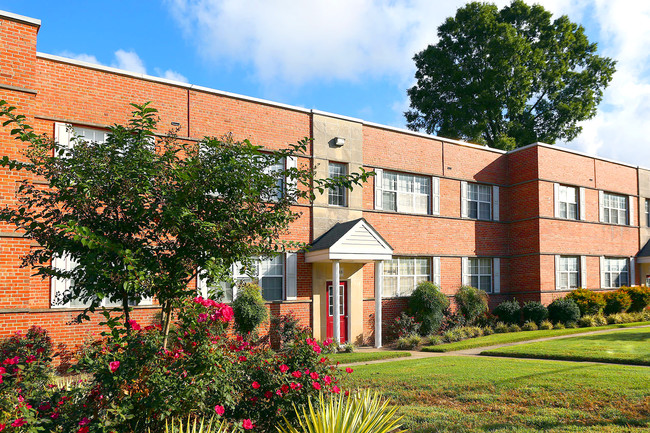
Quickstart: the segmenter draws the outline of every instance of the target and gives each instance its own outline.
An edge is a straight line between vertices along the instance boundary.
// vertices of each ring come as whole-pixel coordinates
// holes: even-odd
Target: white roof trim
[[[305,259],[307,263],[318,262],[326,262],[335,260],[361,262],[367,262],[377,260],[391,260],[393,249],[384,241],[376,230],[369,224],[361,219],[333,244],[331,248],[307,252]],[[345,248],[341,248],[348,238],[358,232],[360,228],[366,230],[374,240],[380,248],[380,250],[376,249],[369,251],[364,251],[365,248],[360,246],[357,251],[349,251],[349,247]]]
[[[41,20],[21,15],[2,10],[0,10],[0,17],[8,18],[8,19],[34,25],[40,28],[41,24]]]

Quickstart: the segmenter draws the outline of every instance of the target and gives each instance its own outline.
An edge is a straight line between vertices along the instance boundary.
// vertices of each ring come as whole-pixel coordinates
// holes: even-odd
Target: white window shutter
[[[583,221],[587,220],[586,219],[586,190],[584,187],[580,187],[579,190],[579,219]]]
[[[493,186],[492,189],[492,194],[493,204],[492,202],[493,210],[493,220],[495,221],[499,221],[499,186]]]
[[[70,148],[72,144],[72,140],[73,134],[72,135],[71,125],[65,123],[55,122],[55,135],[54,140],[62,147],[66,148]]]
[[[600,288],[605,288],[605,258],[606,257],[602,256],[600,258]]]
[[[636,276],[635,263],[635,259],[633,256],[629,258],[629,281],[627,285],[632,286],[636,285]]]
[[[374,183],[375,187],[375,204],[374,209],[383,209],[382,201],[383,193],[382,194],[383,176],[383,169],[375,169]]]
[[[493,292],[496,293],[500,293],[501,281],[501,271],[500,258],[494,258],[493,261]]]
[[[580,287],[584,289],[588,288],[587,283],[587,257],[585,256],[580,256]]]
[[[441,286],[441,264],[440,257],[433,257],[433,282],[439,289]]]
[[[297,299],[297,257],[298,253],[294,252],[286,252],[286,300],[293,300]]]
[[[290,179],[286,179],[286,185],[287,193],[291,195],[295,195],[298,186],[297,183],[297,179],[292,178]],[[297,168],[297,157],[293,156],[286,157],[286,168],[288,169]]]
[[[196,279],[197,293],[201,296],[205,298],[207,298],[208,294],[208,290],[207,279],[201,275],[200,269],[198,273],[197,271],[197,281]]]
[[[440,215],[440,179],[437,177],[433,177],[431,182],[432,204],[432,215]]]
[[[61,304],[55,304],[54,302],[63,294],[67,292],[70,288],[72,281],[71,279],[62,279],[53,277],[51,280],[51,307],[69,307],[71,303]],[[71,271],[79,264],[67,254],[62,257],[54,257],[52,260],[52,268],[54,268],[66,271]]]
[[[635,219],[634,217],[635,213],[634,200],[634,196],[630,195],[628,198],[628,222],[631,226],[635,225]]]
[[[560,218],[560,184],[558,183],[554,183],[554,217],[556,218]]]
[[[469,285],[469,261],[468,257],[462,257],[461,262],[462,281],[462,285],[466,286]]]
[[[560,282],[560,255],[555,255],[555,281],[556,290],[560,290],[561,289]]]
[[[468,183],[465,181],[461,181],[461,217],[465,218],[468,217]]]
[[[605,219],[604,215],[605,211],[604,206],[604,191],[600,190],[602,191],[599,191],[599,221],[603,223]]]

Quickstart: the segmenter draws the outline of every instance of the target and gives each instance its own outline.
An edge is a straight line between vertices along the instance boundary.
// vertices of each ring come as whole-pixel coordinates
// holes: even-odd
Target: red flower
[[[276,392],[274,393],[280,397],[282,397],[282,391],[279,389],[275,391]]]
[[[5,429],[6,425],[7,424],[0,424],[0,431],[3,431]]]
[[[321,387],[320,383],[316,382],[313,382],[312,385],[313,388],[320,391]]]
[[[89,428],[86,424],[86,426],[83,426],[78,429],[77,433],[87,433],[89,432]]]
[[[19,418],[15,420],[14,420],[11,425],[13,427],[18,427],[22,426],[26,424],[26,422],[24,418]]]
[[[329,385],[331,382],[332,381],[330,376],[327,375],[323,377],[323,381],[324,383]]]
[[[289,368],[286,364],[281,364],[279,368],[282,373],[288,372]]]
[[[325,363],[327,362],[327,358],[323,357],[320,359],[320,363]]]
[[[118,369],[120,365],[120,361],[114,361],[109,363],[109,370],[113,373]]]
[[[241,356],[237,359],[241,362],[243,362],[247,361],[247,358],[246,357],[242,355],[243,356]]]
[[[281,391],[284,393],[288,392],[289,390],[289,386],[285,384],[284,383],[281,387]]]
[[[339,390],[338,386],[334,385],[332,388],[332,393],[338,394],[339,392],[340,394],[340,388]]]
[[[128,322],[132,329],[136,331],[140,331],[141,329],[141,327],[135,320],[131,319],[133,320],[129,320]]]
[[[220,416],[222,416],[225,412],[225,410],[224,406],[218,405],[217,404],[214,408],[215,412]]]
[[[294,382],[293,381],[290,385],[291,389],[297,389],[299,388],[299,384],[298,384]]]
[[[33,362],[36,361],[36,356],[34,355],[29,355],[26,359],[26,363],[28,363],[28,364]]]
[[[245,419],[242,423],[242,427],[246,430],[248,430],[253,429],[254,425],[252,421],[249,419]]]
[[[302,375],[303,374],[299,371],[294,371],[292,374],[292,376],[296,378],[300,378]]]
[[[257,389],[259,389],[260,388],[260,384],[256,381],[255,380],[252,384],[252,388]]]
[[[346,373],[351,374],[353,371],[353,369],[349,367],[346,368]]]
[[[318,373],[314,372],[313,371],[310,375],[310,376],[313,380],[317,380],[319,377]]]
[[[273,395],[274,394],[270,391],[268,391],[265,393],[265,397],[268,399],[271,399]]]

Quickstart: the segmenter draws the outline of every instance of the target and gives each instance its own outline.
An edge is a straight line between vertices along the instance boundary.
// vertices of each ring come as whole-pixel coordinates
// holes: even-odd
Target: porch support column
[[[340,265],[339,261],[333,261],[333,265],[332,270],[333,274],[332,279],[333,285],[332,289],[333,301],[333,331],[334,339],[337,343],[341,343],[340,326]]]
[[[382,347],[382,303],[383,281],[383,269],[384,261],[375,261],[375,274],[374,278],[375,282],[375,347],[378,348]]]

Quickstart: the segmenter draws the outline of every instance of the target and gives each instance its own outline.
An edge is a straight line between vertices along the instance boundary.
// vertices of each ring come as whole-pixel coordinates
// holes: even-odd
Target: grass
[[[608,333],[541,342],[520,345],[489,350],[481,353],[485,355],[570,360],[610,362],[629,364],[650,365],[650,327],[640,329],[631,329]],[[650,371],[647,372],[650,378]]]
[[[634,322],[636,323],[616,324],[598,327],[574,328],[551,330],[526,331],[511,333],[492,334],[488,336],[473,338],[457,342],[431,346],[422,347],[422,351],[429,352],[447,352],[503,344],[532,340],[549,337],[578,334],[592,331],[612,329],[623,328],[634,326],[650,325],[650,322]]]
[[[447,356],[358,366],[353,374],[346,376],[347,385],[379,390],[399,406],[398,415],[404,415],[403,426],[413,433],[456,432],[466,433],[491,432],[523,433],[528,432],[633,432],[647,432],[650,427],[650,370],[646,367],[531,360],[521,359],[506,360],[495,358]]]
[[[341,353],[328,355],[328,357],[334,365],[335,363],[345,364],[361,362],[384,359],[407,357],[411,356],[410,352],[398,351],[381,351],[377,352],[367,352],[345,353]]]

